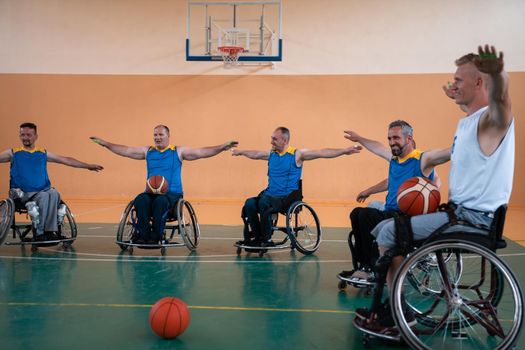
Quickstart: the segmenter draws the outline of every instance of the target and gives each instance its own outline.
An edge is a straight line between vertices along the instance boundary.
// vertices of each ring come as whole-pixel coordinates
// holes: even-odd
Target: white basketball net
[[[218,47],[219,52],[220,52],[223,59],[225,68],[229,68],[238,65],[239,59],[239,54],[243,51],[243,47],[237,46],[220,46],[222,47]]]

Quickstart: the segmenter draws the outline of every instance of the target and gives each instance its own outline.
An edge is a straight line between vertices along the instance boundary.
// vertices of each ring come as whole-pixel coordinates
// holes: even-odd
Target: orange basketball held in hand
[[[164,194],[168,192],[168,182],[163,176],[157,175],[155,175],[148,178],[146,185],[146,191],[147,193],[158,194]]]
[[[149,322],[153,331],[159,336],[166,339],[172,339],[183,334],[190,322],[190,316],[187,304],[178,298],[172,297],[164,297],[155,303],[150,310],[149,318]]]
[[[435,212],[438,208],[440,203],[440,192],[433,182],[423,177],[414,177],[405,181],[399,188],[397,194],[397,200],[400,211],[410,216],[426,214]]]

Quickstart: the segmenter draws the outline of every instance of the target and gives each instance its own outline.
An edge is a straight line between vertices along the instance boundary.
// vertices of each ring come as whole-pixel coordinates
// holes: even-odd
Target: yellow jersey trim
[[[18,152],[22,152],[23,151],[29,153],[33,153],[37,152],[46,153],[46,149],[44,148],[35,147],[33,150],[28,150],[22,147],[16,147],[12,149],[14,154]]]
[[[168,145],[167,147],[163,149],[159,149],[158,147],[154,146],[150,146],[149,151],[153,150],[154,149],[162,153],[166,151],[167,150],[173,150],[173,151],[177,148],[173,145]]]
[[[286,154],[287,153],[289,153],[293,155],[295,151],[295,148],[294,148],[290,146],[284,151],[285,152],[279,153],[277,152],[279,156],[282,156]]]
[[[404,157],[402,158],[397,157],[393,157],[395,160],[396,158],[399,164],[403,163],[408,160],[414,158],[418,160],[421,158],[422,152],[418,149],[416,149]]]

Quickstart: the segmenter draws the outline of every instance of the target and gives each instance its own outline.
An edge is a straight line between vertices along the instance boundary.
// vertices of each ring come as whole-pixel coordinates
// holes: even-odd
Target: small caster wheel
[[[344,291],[346,289],[347,283],[344,281],[339,281],[338,286],[338,287],[340,291]]]
[[[38,250],[38,246],[34,245],[32,245],[31,248],[31,252],[37,252]]]
[[[134,251],[133,247],[129,247],[128,250],[130,255],[133,255],[133,249]]]
[[[236,254],[237,252],[237,256],[240,256],[242,251],[242,248],[241,247],[237,247]]]
[[[165,247],[161,247],[160,251],[162,256],[165,256],[166,254],[166,248]]]
[[[260,250],[258,254],[258,256],[262,258],[264,255],[265,251],[264,250]]]

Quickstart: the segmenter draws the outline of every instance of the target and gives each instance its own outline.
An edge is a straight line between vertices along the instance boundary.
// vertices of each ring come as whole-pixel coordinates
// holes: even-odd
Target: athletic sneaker
[[[387,328],[392,328],[396,326],[390,306],[388,299],[383,303],[381,304],[377,312],[376,318],[374,322],[376,326]],[[406,321],[409,327],[415,326],[417,323],[415,316],[411,308],[405,303],[403,303],[403,312]],[[367,308],[359,308],[355,310],[356,316],[362,319],[369,319],[371,314],[370,310]]]
[[[268,241],[262,242],[261,241],[260,247],[264,248],[269,247],[275,247],[275,243],[271,240]]]
[[[249,246],[253,246],[254,244],[254,240],[248,239],[244,239],[246,240],[240,240],[235,243],[238,245]]]
[[[358,270],[357,270],[351,275],[349,279],[351,283],[357,283],[355,284],[363,283],[367,283],[373,280],[374,278],[374,274],[372,270],[369,268],[365,267]]]
[[[339,277],[347,279],[349,279],[353,274],[356,270],[343,270],[343,271],[339,273]]]

